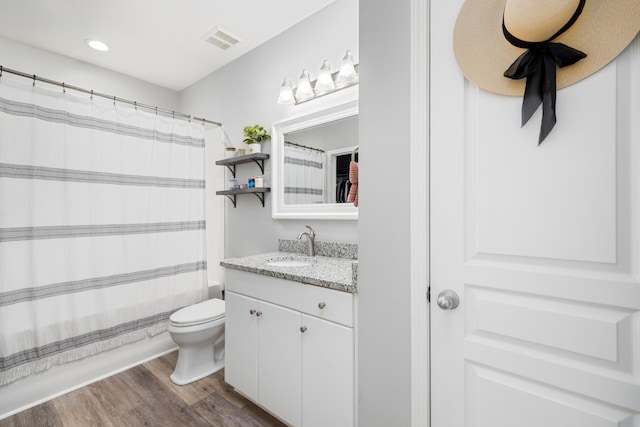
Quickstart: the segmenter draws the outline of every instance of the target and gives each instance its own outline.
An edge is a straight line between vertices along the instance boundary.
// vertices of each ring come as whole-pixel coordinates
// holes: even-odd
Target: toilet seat
[[[170,323],[175,326],[182,327],[198,325],[220,319],[225,317],[225,301],[216,298],[208,300],[189,306],[183,308],[173,313],[170,317]]]

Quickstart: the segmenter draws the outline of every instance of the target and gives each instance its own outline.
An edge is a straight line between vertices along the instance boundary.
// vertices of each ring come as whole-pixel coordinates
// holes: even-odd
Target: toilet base
[[[185,385],[194,382],[210,375],[224,368],[224,346],[216,352],[216,347],[212,344],[206,344],[208,345],[180,347],[179,349],[178,358],[174,372],[170,376],[171,381],[178,385]]]
[[[218,371],[224,368],[224,363],[216,365],[213,369],[200,373],[194,377],[189,376],[187,377],[178,374],[174,371],[170,378],[173,383],[177,385],[186,385],[206,377],[213,374]]]

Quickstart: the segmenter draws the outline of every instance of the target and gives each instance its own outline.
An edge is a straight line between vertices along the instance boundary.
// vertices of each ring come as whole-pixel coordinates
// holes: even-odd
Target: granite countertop
[[[279,251],[266,253],[238,258],[229,258],[221,261],[220,265],[224,267],[290,280],[312,285],[324,287],[346,292],[357,293],[357,260],[350,258],[343,258],[323,256],[310,257],[300,253]],[[296,260],[310,262],[312,265],[300,266],[291,266],[281,267],[268,265],[269,261]]]

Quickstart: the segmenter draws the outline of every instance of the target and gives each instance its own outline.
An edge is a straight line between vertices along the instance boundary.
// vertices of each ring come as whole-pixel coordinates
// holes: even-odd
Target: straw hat
[[[579,5],[580,0],[466,0],[459,13],[454,31],[454,50],[456,59],[465,76],[484,90],[505,95],[523,95],[526,79],[516,80],[503,76],[505,72],[526,49],[516,47],[506,40],[502,30],[503,16],[505,28],[518,39],[530,42],[546,41],[569,21]],[[586,57],[569,66],[557,69],[556,80],[558,89],[571,85],[591,75],[614,59],[634,38],[640,30],[640,0],[586,0],[582,11],[575,22],[562,34],[553,40],[585,53]]]

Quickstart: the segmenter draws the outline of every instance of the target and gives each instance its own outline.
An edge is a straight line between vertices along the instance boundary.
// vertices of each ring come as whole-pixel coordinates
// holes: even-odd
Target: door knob
[[[445,290],[440,292],[437,299],[437,304],[441,309],[446,310],[452,310],[456,308],[459,304],[459,298],[457,294],[451,290]]]

